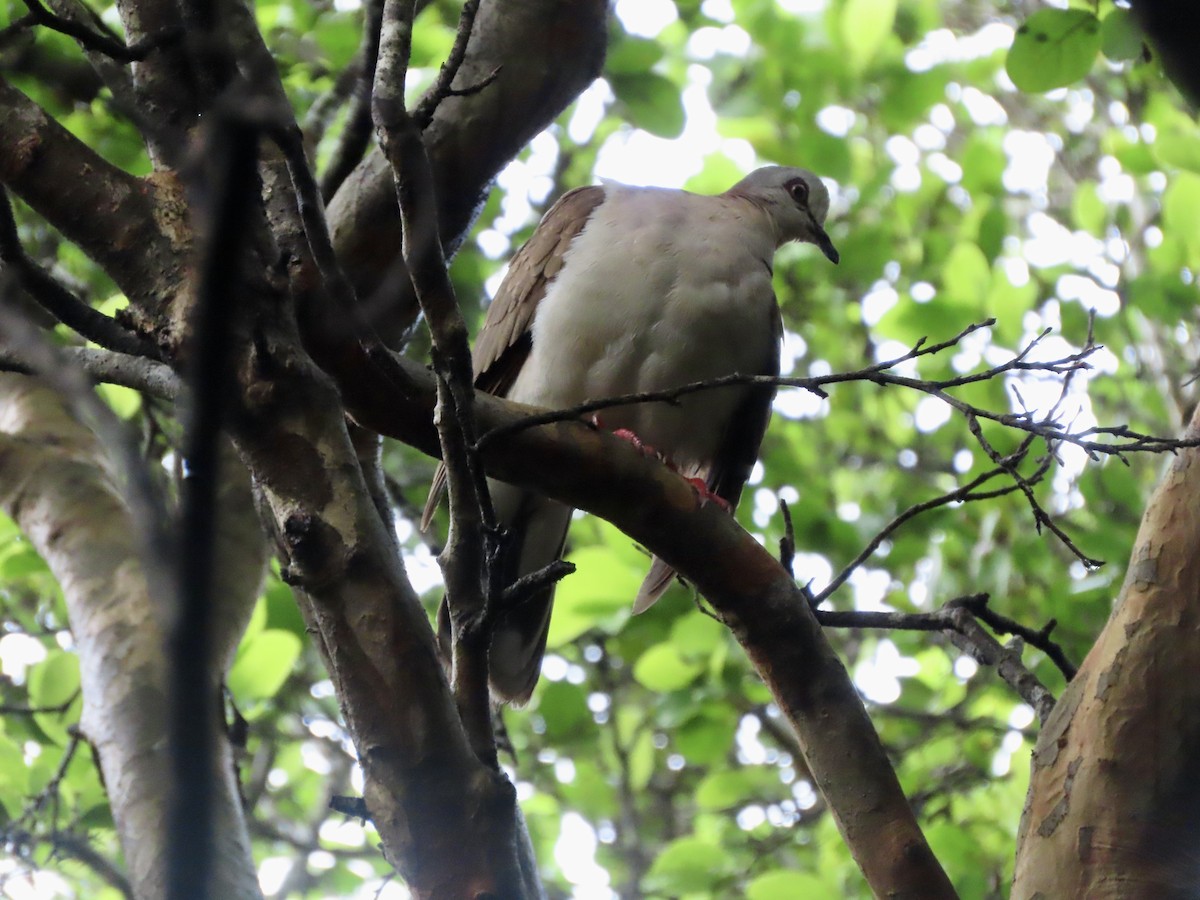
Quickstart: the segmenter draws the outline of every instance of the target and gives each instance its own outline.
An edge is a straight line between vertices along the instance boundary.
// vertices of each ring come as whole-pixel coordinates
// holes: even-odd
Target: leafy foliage
[[[806,165],[838,184],[829,227],[843,259],[834,271],[810,248],[788,248],[779,256],[775,280],[786,323],[784,373],[823,374],[898,356],[922,337],[940,341],[989,316],[997,320],[951,353],[921,361],[923,377],[961,375],[1007,358],[1048,327],[1047,355],[1083,344],[1090,310],[1102,352],[1067,397],[1074,416],[1169,435],[1194,403],[1184,376],[1195,368],[1195,273],[1200,267],[1200,142],[1195,123],[1146,57],[1128,11],[1105,0],[1086,9],[1041,9],[1021,23],[978,3],[880,0],[781,4],[760,0],[659,3],[664,25],[620,2],[604,79],[503,175],[451,273],[469,316],[480,317],[488,285],[553,195],[657,153],[695,190],[721,190],[754,160]],[[866,889],[807,776],[799,749],[733,640],[681,585],[636,619],[628,611],[647,558],[613,527],[585,517],[572,527],[570,558],[579,569],[559,590],[545,675],[529,707],[505,712],[511,763],[545,877],[560,890],[608,883],[621,896],[751,897],[866,896]],[[996,609],[1033,627],[1057,619],[1056,639],[1078,661],[1108,614],[1156,463],[1148,459],[1089,461],[1067,447],[1056,475],[1038,494],[1086,554],[1109,562],[1092,572],[1036,527],[1021,495],[927,512],[889,538],[829,601],[834,608],[925,611],[961,594],[988,592]],[[833,637],[862,690],[935,850],[965,898],[1004,895],[1026,778],[1031,716],[1006,686],[934,634],[851,631]],[[827,400],[782,390],[757,474],[737,515],[771,547],[784,536],[781,499],[795,519],[796,576],[820,588],[895,516],[974,477],[991,465],[961,420],[936,399],[858,383],[835,388]],[[387,873],[371,831],[329,813],[329,794],[355,792],[351,748],[288,589],[273,576],[228,677],[232,701],[250,723],[240,766],[264,884],[302,896],[371,895]],[[0,584],[4,598],[3,703],[44,710],[0,722],[0,811],[9,839],[0,874],[37,869],[50,894],[115,896],[110,884],[55,839],[55,829],[81,835],[110,859],[118,851],[95,770],[81,754],[53,781],[78,711],[78,670],[57,586],[11,523],[0,527]],[[361,10],[284,0],[256,4],[256,13],[301,116],[329,89],[358,46]],[[40,30],[0,50],[15,82],[107,158],[139,174],[150,166],[134,132],[107,98],[40,75],[30,58],[78,69],[83,62],[72,41]],[[411,525],[434,466],[404,447],[387,451],[410,572],[437,602],[430,548]],[[72,246],[23,213],[22,239],[101,304],[114,289]],[[412,43],[417,80],[429,81],[452,41],[456,4],[441,0],[424,12]],[[1053,402],[1043,385],[1016,378],[973,386],[969,401],[999,411]],[[147,405],[113,393],[113,406],[142,424],[158,458],[176,449]],[[1025,662],[1056,693],[1064,680],[1040,651],[1026,650]],[[325,161],[344,123],[336,118],[317,146]],[[990,425],[984,434],[1003,453],[1017,438]],[[56,787],[55,821],[33,801]]]

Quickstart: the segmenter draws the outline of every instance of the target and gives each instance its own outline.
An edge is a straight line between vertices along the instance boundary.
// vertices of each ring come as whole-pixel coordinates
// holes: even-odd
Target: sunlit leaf
[[[853,68],[861,70],[873,59],[892,30],[896,15],[897,0],[847,0],[841,11],[839,26],[839,35],[846,50],[848,61]]]
[[[710,888],[715,880],[726,872],[730,863],[728,855],[722,847],[712,842],[689,836],[674,840],[658,854],[644,880],[644,889],[672,895]]]
[[[274,696],[291,671],[299,655],[302,646],[299,638],[292,632],[275,629],[266,629],[256,634],[242,645],[227,678],[227,685],[237,699],[242,701],[264,699]]]
[[[1078,81],[1090,71],[1100,47],[1100,22],[1093,13],[1079,9],[1041,9],[1031,15],[1018,29],[1007,58],[1006,69],[1014,84],[1023,91],[1034,93],[1047,91]]]

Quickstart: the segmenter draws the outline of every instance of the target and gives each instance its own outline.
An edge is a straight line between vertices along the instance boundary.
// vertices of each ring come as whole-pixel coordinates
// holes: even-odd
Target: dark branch
[[[114,320],[96,310],[76,296],[29,258],[20,242],[12,208],[6,191],[0,185],[0,263],[14,273],[16,283],[56,319],[88,340],[113,351],[157,360],[161,358],[155,346],[125,329]]]
[[[450,96],[468,96],[482,90],[496,79],[499,73],[498,68],[479,83],[464,89],[454,90],[452,84],[465,58],[468,45],[481,0],[467,0],[463,7],[458,25],[455,42],[448,57],[441,67],[437,79],[432,88],[413,111],[412,118],[417,128],[422,131],[427,128],[441,103]]]
[[[489,607],[500,590],[495,582],[500,568],[490,563],[499,556],[499,537],[484,470],[476,445],[473,375],[467,331],[447,270],[440,236],[433,174],[419,127],[404,105],[403,89],[409,60],[415,3],[411,0],[387,0],[384,8],[380,53],[374,84],[372,110],[379,144],[392,170],[402,225],[402,253],[416,297],[427,320],[433,340],[432,362],[437,376],[438,413],[435,419],[446,472],[451,508],[451,530],[440,560],[446,583],[446,599],[453,639],[453,690],[462,721],[478,758],[493,769],[498,765],[491,719],[487,659],[490,636]],[[456,50],[470,37],[460,29]],[[463,12],[468,27],[474,17]]]
[[[171,752],[174,791],[169,820],[171,853],[168,862],[169,896],[176,898],[206,898],[213,851],[212,796],[218,791],[213,779],[214,724],[219,718],[219,692],[214,689],[211,644],[218,491],[220,483],[219,445],[226,404],[234,387],[231,367],[232,323],[245,291],[241,278],[252,202],[262,193],[257,174],[259,130],[235,112],[218,109],[206,154],[209,161],[205,182],[199,185],[211,199],[202,221],[203,254],[200,263],[188,377],[189,401],[184,448],[186,471],[182,495],[179,575],[179,607],[170,638]]]
[[[994,638],[981,628],[976,620],[988,606],[987,594],[975,594],[949,601],[939,609],[929,613],[905,613],[854,611],[816,611],[817,620],[825,627],[909,630],[946,633],[955,644],[982,664],[994,666],[1000,675],[1036,712],[1043,723],[1054,705],[1054,697],[1021,662],[1019,648],[1002,647]],[[1064,674],[1069,678],[1073,677],[1076,669],[1069,663],[1060,647],[1048,638],[1052,624],[1038,631],[1022,629],[1022,639],[1026,633],[1033,639],[1028,642],[1047,653],[1057,664],[1060,660],[1065,663]],[[1017,624],[1000,617],[1006,623]],[[1014,633],[1005,626],[1004,631]]]
[[[352,104],[342,134],[328,166],[321,179],[320,192],[324,202],[328,201],[363,157],[373,132],[371,105],[373,85],[379,53],[384,0],[369,0],[365,5],[364,26],[361,55],[357,63]]]
[[[82,24],[57,15],[42,5],[40,0],[22,0],[30,12],[27,18],[38,24],[73,38],[84,48],[124,62],[142,61],[156,49],[181,38],[183,34],[182,30],[173,29],[132,45],[127,45],[113,38],[96,32]]]

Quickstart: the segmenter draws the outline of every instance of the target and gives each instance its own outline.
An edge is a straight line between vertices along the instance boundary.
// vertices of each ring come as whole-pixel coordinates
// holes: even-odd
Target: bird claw
[[[698,477],[685,477],[685,479],[696,491],[699,494],[701,506],[705,505],[708,502],[714,502],[725,511],[732,513],[732,506],[728,500],[712,491],[709,487],[705,480]]]
[[[651,458],[655,458],[669,465],[670,464],[666,457],[652,446],[645,442],[635,433],[629,429],[619,428],[611,432],[614,436],[626,441],[645,456]]]
[[[666,465],[671,471],[678,473],[693,487],[699,495],[701,506],[711,501],[727,512],[732,513],[732,506],[729,501],[712,491],[705,480],[701,478],[685,476],[680,473],[677,465],[664,454],[645,442],[632,430],[624,428],[618,428],[611,432],[614,436],[626,441],[645,456],[649,458],[654,458]],[[592,416],[595,426],[600,427],[600,421],[598,416]]]

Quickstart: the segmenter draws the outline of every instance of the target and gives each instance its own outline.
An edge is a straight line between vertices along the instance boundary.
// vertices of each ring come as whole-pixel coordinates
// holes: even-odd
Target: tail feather
[[[447,476],[445,465],[439,464],[433,478],[420,523],[420,531],[423,533],[427,531],[431,523],[445,488]]]
[[[668,588],[672,582],[676,574],[675,570],[655,555],[650,569],[641,586],[634,602],[633,613],[638,615],[650,608]]]
[[[527,702],[538,680],[549,629],[555,589],[551,586],[519,601],[510,609],[497,611],[489,654],[489,676],[493,693],[500,699],[520,706]],[[509,532],[509,545],[506,550],[504,581],[509,584],[515,579],[543,568],[561,557],[564,547],[572,510],[558,502],[502,484],[493,482],[490,487],[498,518]]]

